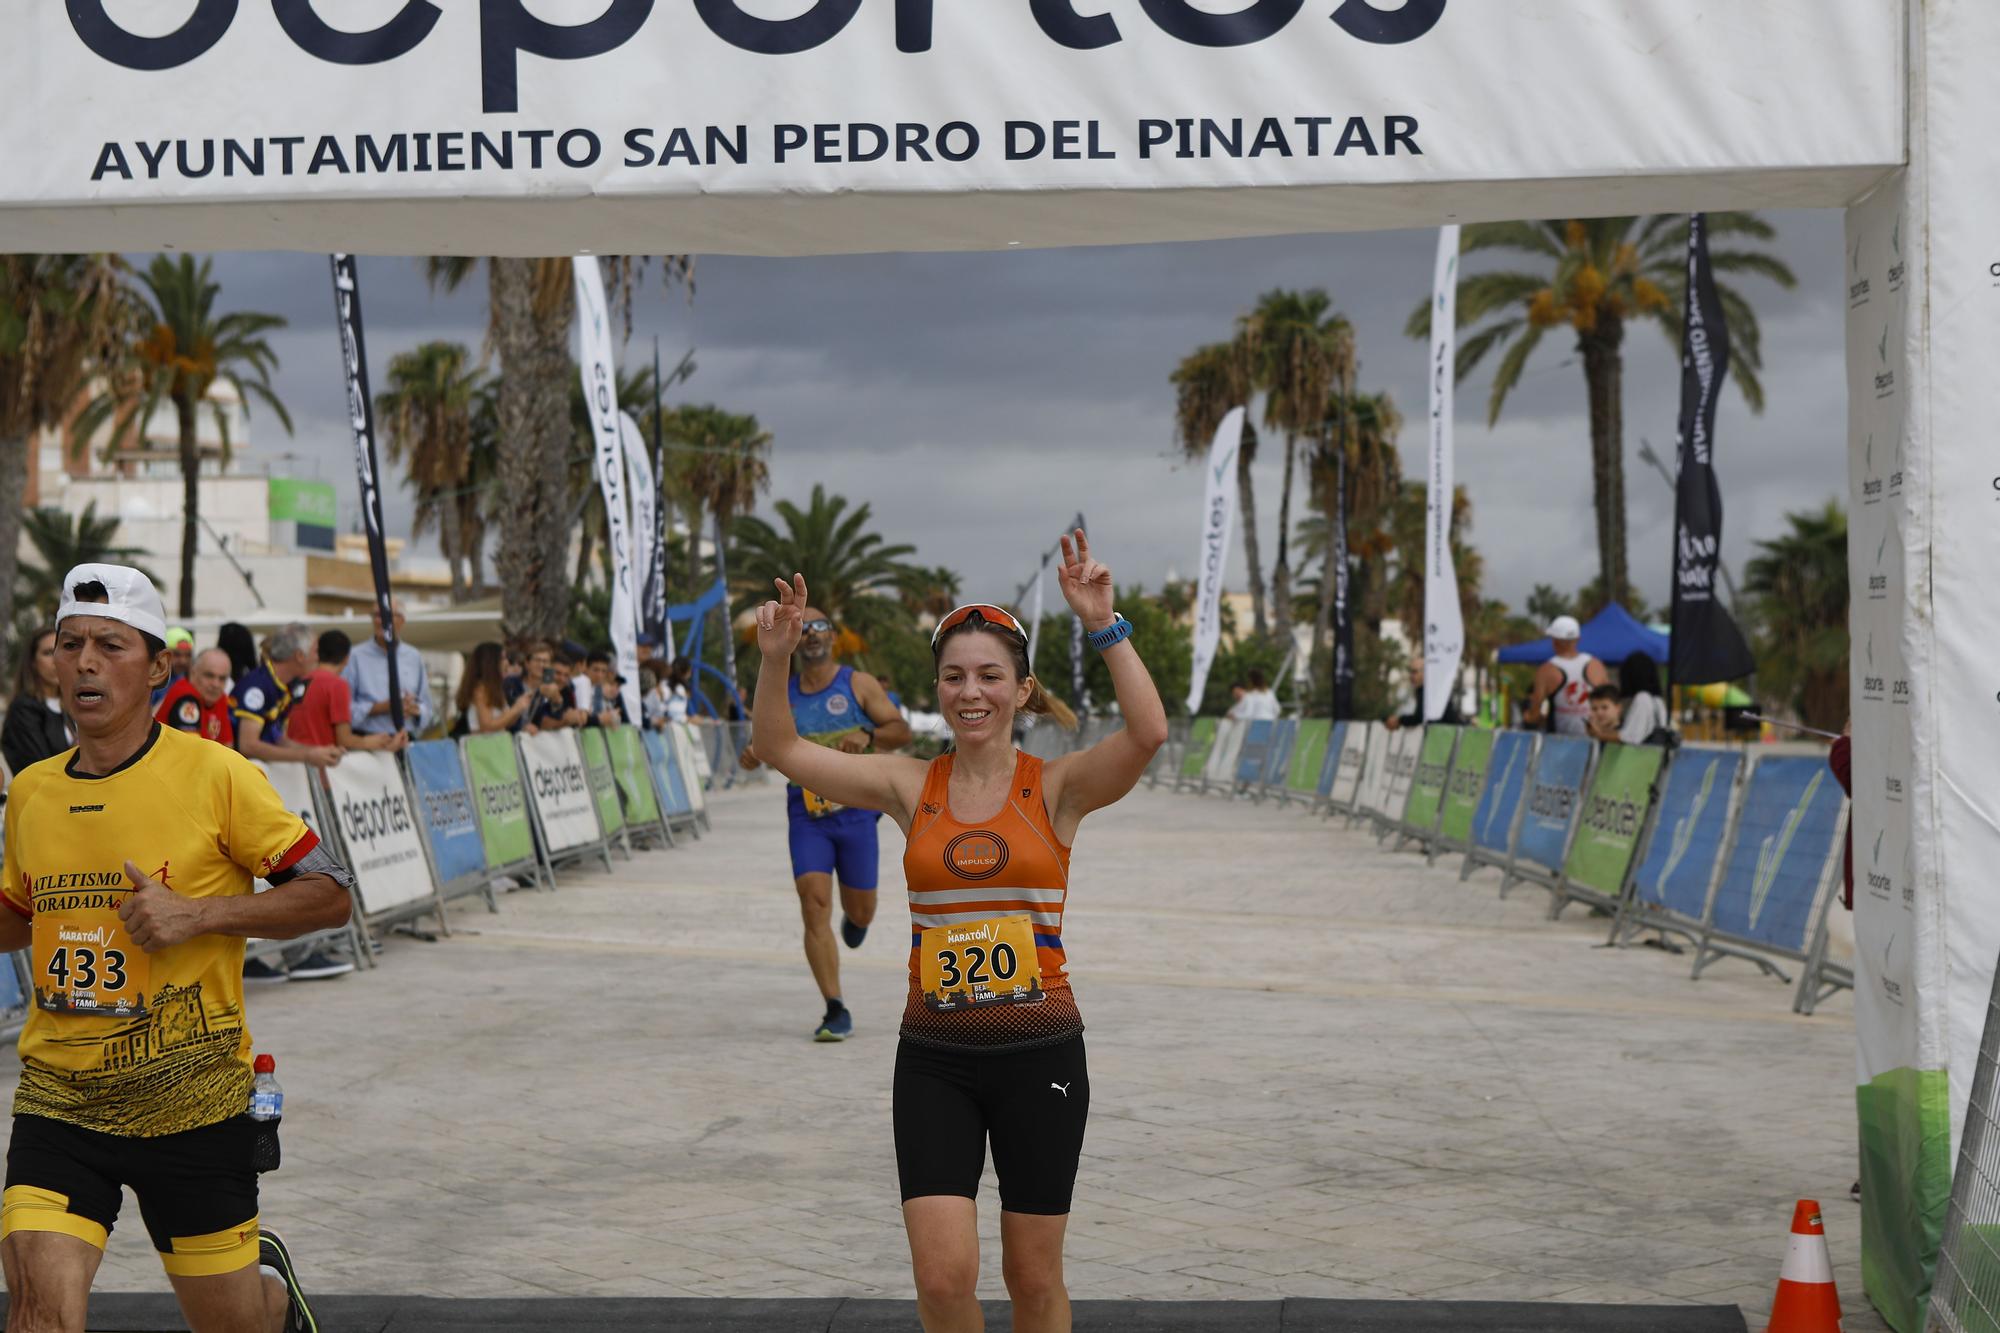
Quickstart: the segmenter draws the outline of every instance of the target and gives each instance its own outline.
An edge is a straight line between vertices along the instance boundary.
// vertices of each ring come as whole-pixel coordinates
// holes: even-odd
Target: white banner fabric
[[[1199,712],[1221,633],[1220,614],[1229,549],[1233,538],[1238,501],[1237,459],[1247,408],[1241,406],[1228,413],[1216,431],[1206,463],[1200,546],[1197,559],[1199,572],[1193,634],[1193,667],[1186,709],[1191,716]]]
[[[264,773],[286,808],[301,817],[316,834],[325,835],[314,796],[314,772],[310,766],[297,763],[270,764],[260,760],[251,760],[253,764]]]
[[[1390,786],[1390,753],[1392,733],[1378,721],[1367,724],[1363,767],[1355,799],[1358,810],[1373,814],[1382,814],[1388,810]]]
[[[1233,788],[1238,761],[1248,724],[1238,719],[1224,718],[1219,720],[1217,734],[1204,770],[1204,781]]]
[[[366,915],[374,916],[435,896],[436,891],[418,825],[396,756],[384,751],[348,751],[339,764],[325,770],[333,812],[348,861],[348,869],[355,875]]]
[[[616,359],[607,300],[598,259],[580,255],[573,260],[580,348],[579,369],[595,442],[594,469],[606,511],[606,542],[612,565],[609,628],[616,671],[625,682],[622,694],[628,722],[640,724],[637,648],[638,578],[627,489],[626,453],[616,385]]]
[[[660,498],[648,449],[637,423],[629,413],[620,413],[620,435],[632,506],[634,551],[631,600],[635,623],[642,632],[653,622],[667,627],[664,573],[663,525],[658,522],[657,505]],[[654,644],[663,664],[672,660],[665,643]],[[637,724],[643,720],[635,714],[630,720]]]
[[[674,724],[675,734],[674,750],[676,761],[680,764],[686,790],[693,811],[698,814],[705,811],[706,803],[705,781],[708,775],[707,759],[701,738],[707,727],[684,721]]]
[[[1460,227],[1452,225],[1441,228],[1434,279],[1430,371],[1430,418],[1425,573],[1425,611],[1423,716],[1428,722],[1440,719],[1457,689],[1464,634],[1460,595],[1450,541],[1454,494],[1456,312]]]
[[[1380,722],[1358,723],[1350,723],[1345,742],[1338,757],[1338,767],[1329,795],[1335,805],[1345,808],[1351,807],[1356,800],[1365,759],[1373,734],[1381,730]]]
[[[1844,204],[1905,159],[1902,4],[1889,0],[1683,5],[1621,0],[1256,1],[1098,0],[1090,5],[866,0],[735,0],[448,4],[74,1],[12,5],[0,65],[13,131],[0,140],[0,251],[304,249],[386,254],[777,253],[999,248],[1434,225],[1439,220]]]
[[[527,790],[546,841],[546,851],[553,856],[603,841],[602,834],[582,753],[574,729],[520,736],[519,743]]]

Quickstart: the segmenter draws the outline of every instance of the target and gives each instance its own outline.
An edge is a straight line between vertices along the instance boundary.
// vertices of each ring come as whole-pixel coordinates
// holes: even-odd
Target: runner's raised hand
[[[791,582],[780,579],[773,580],[779,597],[767,602],[758,610],[758,638],[760,649],[766,657],[790,658],[797,648],[803,632],[803,613],[807,603],[806,583],[802,573],[795,573]]]
[[[1113,623],[1114,588],[1111,570],[1091,558],[1087,536],[1082,529],[1077,529],[1072,536],[1061,537],[1062,566],[1059,570],[1059,584],[1065,600],[1087,629],[1093,632],[1104,629]]]

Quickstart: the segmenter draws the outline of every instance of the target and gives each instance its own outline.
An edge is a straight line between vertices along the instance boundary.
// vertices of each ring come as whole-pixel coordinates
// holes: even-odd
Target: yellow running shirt
[[[4,867],[0,867],[0,898],[34,923],[33,1004],[19,1043],[22,1073],[13,1113],[42,1116],[114,1135],[153,1137],[215,1124],[246,1111],[253,1074],[241,976],[245,941],[206,934],[148,956],[126,937],[115,912],[133,889],[122,865],[128,859],[173,891],[194,898],[250,894],[254,879],[281,872],[318,844],[315,836],[249,761],[220,743],[157,725],[142,751],[111,775],[84,778],[71,773],[75,749],[33,765],[15,777],[6,805]]]

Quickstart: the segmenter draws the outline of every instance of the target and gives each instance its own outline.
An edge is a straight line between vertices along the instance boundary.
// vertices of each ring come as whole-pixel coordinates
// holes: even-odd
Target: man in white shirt
[[[1229,711],[1227,717],[1243,721],[1276,720],[1281,716],[1281,709],[1261,670],[1251,669],[1246,675],[1247,690]]]

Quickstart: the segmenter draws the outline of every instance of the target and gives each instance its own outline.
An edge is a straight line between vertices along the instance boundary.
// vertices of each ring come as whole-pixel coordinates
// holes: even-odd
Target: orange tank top
[[[1024,752],[1017,754],[1016,770],[1006,803],[997,815],[976,825],[961,823],[951,813],[948,794],[955,756],[947,753],[932,761],[902,858],[913,924],[909,990],[901,1036],[921,1044],[998,1049],[1031,1047],[1065,1041],[1084,1030],[1067,977],[1062,933],[1071,850],[1057,839],[1042,791],[1042,760]],[[1031,1003],[1007,1003],[941,1013],[925,1002],[920,976],[919,946],[926,929],[1022,915],[1030,919],[1040,974],[1040,996]]]

